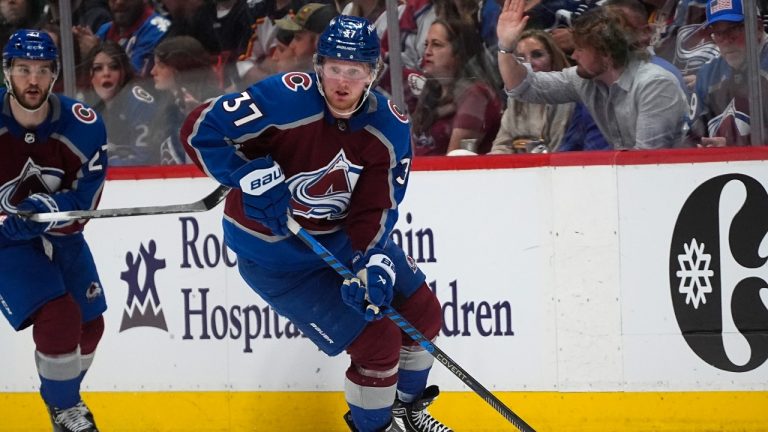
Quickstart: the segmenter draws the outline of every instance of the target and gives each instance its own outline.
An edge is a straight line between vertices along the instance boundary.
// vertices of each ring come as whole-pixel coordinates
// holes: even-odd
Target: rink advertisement
[[[571,393],[694,392],[765,392],[768,388],[768,239],[768,171],[763,160],[701,163],[571,164],[486,169],[414,170],[393,238],[427,275],[427,281],[442,303],[444,324],[436,345],[493,392]],[[156,392],[173,391],[340,392],[348,362],[346,355],[327,358],[287,320],[277,314],[239,278],[236,255],[223,244],[220,206],[209,212],[92,220],[85,230],[95,256],[110,307],[106,315],[107,329],[85,384],[86,391]],[[108,182],[100,208],[140,206],[193,202],[211,191],[217,184],[200,177],[180,179],[115,180]],[[33,392],[38,389],[30,330],[18,335],[4,325],[0,329],[0,370],[10,371],[0,382],[2,392]],[[431,379],[445,391],[469,391],[449,370],[436,362]]]

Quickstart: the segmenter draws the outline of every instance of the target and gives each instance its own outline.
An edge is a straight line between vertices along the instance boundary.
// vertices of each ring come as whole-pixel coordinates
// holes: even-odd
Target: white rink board
[[[680,333],[671,303],[669,272],[670,238],[680,209],[691,192],[703,182],[722,173],[743,172],[768,187],[768,174],[760,162],[622,166],[550,167],[518,169],[414,172],[397,227],[409,250],[437,289],[437,294],[446,309],[446,329],[460,334],[440,337],[436,343],[474,377],[491,390],[588,391],[767,390],[768,368],[765,364],[745,372],[726,372],[705,362],[691,350]],[[236,269],[227,265],[221,255],[221,207],[206,213],[95,220],[86,229],[108,298],[107,328],[86,384],[86,391],[228,390],[267,391],[341,391],[347,357],[328,358],[302,337],[285,337],[286,321],[264,312],[267,305],[241,281]],[[201,198],[216,186],[209,179],[109,181],[100,208],[191,202]],[[120,275],[128,269],[128,253],[135,260],[141,245],[148,249],[153,241],[156,259],[166,263],[149,274],[168,330],[144,325],[120,331],[129,296],[129,285]],[[1,368],[0,391],[37,391],[30,330],[17,337],[7,325],[0,326]],[[432,378],[443,390],[467,390],[451,373],[436,364]],[[735,328],[724,327],[732,336],[725,350],[744,357],[744,344]],[[250,341],[243,336],[246,317],[251,331],[257,330],[256,312],[243,312],[248,307],[259,310],[261,332]],[[136,289],[147,288],[145,262],[138,266]],[[193,312],[202,308],[203,298],[207,306],[207,332],[203,332],[201,315]],[[494,313],[493,304],[509,305],[512,316]],[[434,242],[419,249],[417,239],[431,233]],[[737,266],[726,263],[722,272],[738,278]],[[749,272],[768,280],[766,267]],[[193,252],[197,253],[203,268],[197,268]],[[193,311],[185,314],[185,300]],[[142,304],[149,309],[151,295]],[[193,227],[199,231],[193,243]]]

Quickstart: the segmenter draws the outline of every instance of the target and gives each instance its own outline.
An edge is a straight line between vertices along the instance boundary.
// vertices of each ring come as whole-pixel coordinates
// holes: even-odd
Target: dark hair
[[[449,19],[437,18],[432,25],[441,24],[445,29],[459,68],[455,77],[447,81],[443,79],[439,80],[428,76],[412,116],[413,132],[417,134],[427,131],[439,117],[438,106],[444,106],[454,104],[455,96],[460,94],[468,86],[475,82],[481,81],[494,88],[496,80],[494,75],[495,69],[490,65],[488,56],[477,28],[470,22],[464,19]],[[443,91],[444,87],[448,87],[448,91]]]
[[[199,100],[203,100],[218,94],[218,78],[213,68],[212,58],[200,41],[190,36],[174,36],[162,40],[154,50],[154,54],[159,62],[171,67],[176,70],[176,81],[179,87],[183,87]]]
[[[633,54],[637,54],[634,42],[633,32],[628,30],[628,26],[623,15],[610,8],[599,7],[591,9],[576,19],[573,24],[574,45],[583,47],[588,46],[593,48],[600,54],[608,56],[612,61],[614,68],[626,66],[629,62]]]
[[[99,53],[104,53],[112,60],[116,61],[120,69],[122,76],[122,80],[117,87],[121,88],[135,77],[135,73],[133,69],[129,58],[124,49],[117,42],[110,40],[106,40],[98,43],[88,54],[85,64],[86,66],[84,70],[88,72],[89,76],[93,74],[92,70],[95,58]]]
[[[625,8],[635,13],[639,16],[646,20],[647,20],[650,14],[645,4],[638,0],[608,0],[603,4],[604,8],[605,6],[614,7]]]

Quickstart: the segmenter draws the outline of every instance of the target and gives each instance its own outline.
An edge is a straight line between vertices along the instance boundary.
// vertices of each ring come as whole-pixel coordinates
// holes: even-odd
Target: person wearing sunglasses
[[[768,49],[766,45],[766,37],[761,22],[756,23],[757,31],[755,35],[747,35],[745,29],[742,0],[732,0],[726,2],[719,0],[709,0],[706,9],[707,18],[705,29],[720,51],[720,56],[701,67],[697,74],[695,92],[691,101],[691,125],[686,141],[687,146],[712,147],[758,145],[766,143],[751,143],[750,98],[758,96],[749,94],[747,83],[746,58],[746,36],[756,37],[760,51],[760,67],[763,72],[761,79],[764,98],[761,102],[763,106],[768,105],[765,95],[768,88],[765,72],[768,68]],[[764,110],[763,128],[768,128],[768,110]],[[768,130],[764,130],[763,135],[768,137]]]

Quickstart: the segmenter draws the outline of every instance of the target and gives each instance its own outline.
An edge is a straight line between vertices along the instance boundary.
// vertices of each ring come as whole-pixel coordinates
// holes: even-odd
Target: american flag
[[[710,3],[710,13],[713,14],[718,12],[722,10],[727,10],[733,8],[732,0],[712,0]]]

